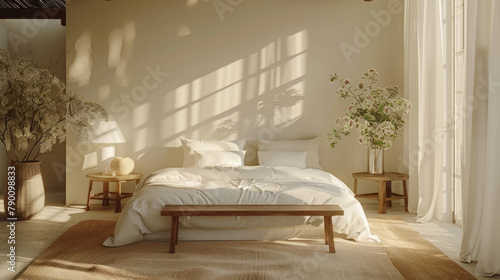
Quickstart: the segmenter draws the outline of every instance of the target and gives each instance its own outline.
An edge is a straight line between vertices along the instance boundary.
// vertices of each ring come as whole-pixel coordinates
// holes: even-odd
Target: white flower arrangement
[[[87,139],[93,130],[92,123],[99,118],[107,119],[107,112],[98,104],[85,101],[82,97],[75,94],[66,92],[65,84],[56,77],[51,70],[57,65],[44,66],[37,63],[32,58],[21,58],[17,60],[11,59],[7,51],[0,49],[0,140],[4,143],[9,161],[23,162],[36,160],[39,154],[50,151],[52,147],[59,139],[60,143],[65,140],[66,130],[70,129],[78,133],[82,141]]]
[[[330,78],[330,82],[339,82],[342,86],[335,92],[340,98],[345,99],[349,98],[353,100],[343,117],[338,117],[335,124],[342,127],[339,129],[334,129],[327,137],[327,141],[333,149],[342,137],[350,134],[349,130],[352,128],[358,129],[360,136],[357,141],[361,144],[366,144],[374,148],[380,148],[389,149],[392,145],[392,141],[403,134],[406,123],[402,116],[408,114],[411,108],[410,101],[399,96],[398,90],[398,86],[374,87],[379,75],[375,69],[370,69],[362,75],[361,79],[366,80],[365,84],[362,82],[354,86],[349,79],[341,78],[336,74]]]

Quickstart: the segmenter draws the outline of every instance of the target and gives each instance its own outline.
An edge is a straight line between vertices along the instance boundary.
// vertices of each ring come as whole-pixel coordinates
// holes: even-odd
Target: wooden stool
[[[363,198],[374,199],[378,200],[378,213],[382,214],[386,214],[386,206],[392,207],[392,200],[399,199],[404,199],[405,211],[408,212],[408,204],[407,181],[409,175],[405,173],[387,172],[380,174],[370,174],[367,172],[352,173],[354,180],[354,193],[356,198]],[[357,194],[357,181],[358,179],[370,181],[379,182],[379,189],[378,193]],[[403,195],[394,193],[392,191],[392,181],[403,181]]]

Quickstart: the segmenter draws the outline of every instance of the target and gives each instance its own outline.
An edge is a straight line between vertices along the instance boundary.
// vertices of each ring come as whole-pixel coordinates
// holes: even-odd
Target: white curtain
[[[466,4],[466,58],[464,114],[465,118],[464,129],[464,135],[463,181],[463,198],[464,224],[462,246],[460,255],[462,261],[467,262],[477,261],[476,274],[486,276],[500,274],[500,126],[500,1],[487,0],[468,0]]]
[[[410,188],[418,188],[417,222],[427,222],[434,218],[451,222],[452,218],[451,199],[450,191],[451,187],[449,183],[447,154],[448,136],[446,132],[448,110],[451,73],[451,67],[449,51],[450,36],[449,1],[423,0],[406,0],[405,5],[405,93],[414,106],[409,119],[409,145],[408,152],[410,180]]]

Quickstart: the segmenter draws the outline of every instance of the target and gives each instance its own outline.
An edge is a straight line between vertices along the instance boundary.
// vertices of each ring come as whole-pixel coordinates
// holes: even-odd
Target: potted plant
[[[48,66],[40,65],[31,58],[11,59],[7,51],[0,49],[0,140],[5,146],[5,151],[9,162],[7,182],[4,192],[4,204],[7,217],[16,217],[20,219],[28,219],[42,209],[44,205],[44,191],[38,156],[43,153],[50,151],[57,141],[64,141],[66,129],[75,131],[84,141],[92,131],[92,123],[99,118],[107,118],[107,112],[98,104],[86,101],[76,94],[66,91],[64,83],[53,74],[54,64]]]
[[[333,83],[339,83],[340,85],[336,92],[339,98],[352,100],[344,116],[336,118],[336,124],[342,127],[334,130],[327,136],[327,140],[333,149],[341,138],[350,134],[350,128],[356,128],[360,135],[358,139],[358,143],[368,145],[368,172],[374,174],[379,174],[383,173],[383,151],[390,148],[393,141],[403,134],[406,123],[402,116],[409,113],[411,106],[410,101],[399,96],[398,86],[388,86],[381,88],[375,86],[379,75],[375,69],[370,69],[361,76],[363,81],[355,85],[348,79],[344,78],[339,78],[337,74],[331,76],[330,81]]]

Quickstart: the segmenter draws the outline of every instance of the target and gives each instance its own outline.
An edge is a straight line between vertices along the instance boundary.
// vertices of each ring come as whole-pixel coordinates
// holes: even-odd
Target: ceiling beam
[[[66,8],[44,9],[10,9],[2,8],[0,11],[0,19],[61,19],[61,25],[66,26]]]

